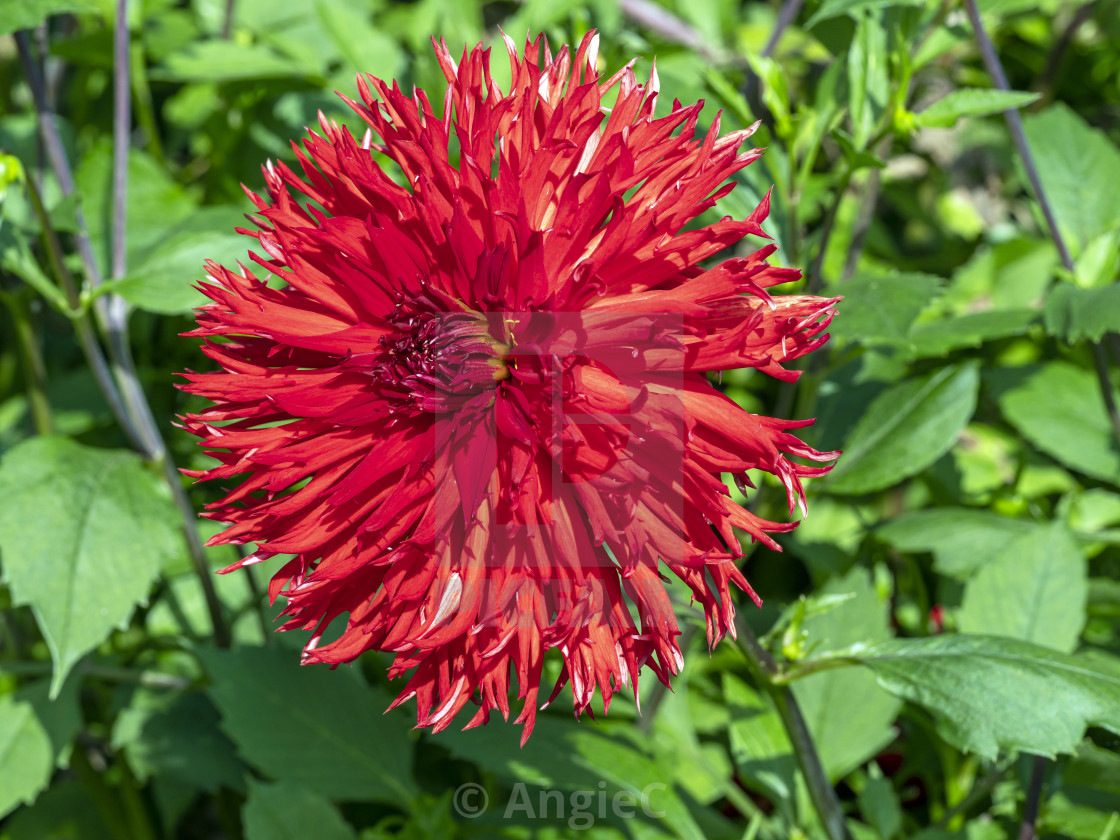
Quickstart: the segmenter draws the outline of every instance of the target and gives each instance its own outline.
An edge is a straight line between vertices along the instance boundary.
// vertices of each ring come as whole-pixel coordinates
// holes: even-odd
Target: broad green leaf
[[[808,724],[829,779],[838,780],[882,750],[896,736],[892,724],[901,703],[877,685],[874,676],[862,671],[845,669],[814,674],[796,682],[792,688]],[[884,641],[890,637],[888,605],[880,599],[866,569],[857,567],[844,577],[833,579],[821,589],[822,594],[855,594],[852,598],[819,615],[810,616],[802,623],[810,650],[835,650],[858,643]]]
[[[256,648],[245,646],[229,651],[201,650],[200,654],[214,682],[210,693],[222,715],[222,727],[238,747],[244,759],[275,780],[303,784],[311,790],[335,800],[411,801],[417,790],[410,771],[412,750],[407,723],[401,713],[383,714],[390,701],[380,691],[366,686],[356,671],[349,669],[333,671],[325,666],[299,666],[298,653],[279,647]]]
[[[372,24],[368,12],[363,12],[358,4],[336,0],[316,0],[314,7],[323,30],[331,39],[349,66],[343,71],[348,75],[347,83],[352,85],[354,72],[368,73],[384,79],[395,78],[405,57],[397,43],[388,33]]]
[[[73,665],[115,628],[124,627],[137,604],[144,601],[164,559],[183,550],[176,511],[163,484],[129,451],[88,448],[62,437],[37,437],[15,446],[0,463],[0,547],[5,575],[17,603],[30,604],[52,653],[55,667],[52,691],[57,692]]]
[[[810,29],[823,21],[843,15],[858,19],[859,15],[865,10],[875,10],[895,6],[919,6],[923,4],[923,0],[825,0],[805,25],[805,29]]]
[[[961,508],[938,508],[905,513],[891,520],[877,530],[878,535],[899,550],[905,552],[933,552],[935,569],[942,574],[965,578],[997,557],[1008,542],[1024,535],[1033,535],[1039,526],[1034,522],[1007,518],[990,512]]]
[[[640,804],[635,809],[636,820],[655,820],[670,828],[676,837],[701,839],[706,836],[675,789],[667,783],[665,772],[642,747],[626,739],[638,737],[628,722],[614,734],[593,723],[558,719],[550,715],[539,715],[532,735],[523,748],[519,744],[520,732],[510,725],[487,731],[482,739],[476,731],[446,730],[433,737],[433,742],[510,782],[523,782],[527,787],[523,794],[534,807],[541,789],[557,789],[561,791],[598,791],[600,782],[604,782],[608,800],[619,792],[628,793],[640,803],[645,800],[651,812],[664,812],[660,818],[647,816]],[[501,813],[511,803],[490,801],[489,807]],[[514,805],[525,804],[519,799]]]
[[[949,285],[933,307],[940,313],[959,316],[996,310],[1014,310],[1039,309],[1044,304],[1046,290],[1052,281],[1055,267],[1058,263],[1057,251],[1050,240],[1015,238],[990,246],[982,245],[968,261],[953,272]]]
[[[170,231],[197,211],[195,202],[183,187],[174,182],[163,167],[149,155],[134,148],[130,153],[128,171],[128,198],[126,212],[127,248],[128,264],[131,268],[145,251],[163,241]],[[82,206],[98,263],[107,278],[110,263],[113,201],[112,186],[112,143],[105,139],[83,157],[75,175],[77,187],[82,197]]]
[[[49,783],[56,766],[68,757],[67,749],[81,726],[76,681],[70,681],[64,691],[53,701],[48,699],[48,685],[45,680],[24,687],[13,693],[0,695],[0,818],[22,803],[31,803]]]
[[[985,564],[967,584],[958,618],[961,632],[1004,636],[1020,639],[1067,652],[1075,650],[1085,622],[1085,612],[1088,600],[1088,577],[1086,560],[1063,523],[1051,523],[1010,541],[991,562]]]
[[[112,734],[113,747],[127,749],[130,768],[143,781],[158,774],[177,783],[212,792],[222,787],[238,790],[243,789],[245,769],[236,755],[234,746],[218,729],[219,715],[210,700],[200,692],[173,693],[168,691],[141,688],[135,692],[128,707],[117,717]]]
[[[772,799],[791,817],[796,794],[798,768],[789,739],[778,713],[769,698],[757,692],[729,672],[723,678],[725,701],[732,718],[729,733],[731,751],[746,786]]]
[[[914,354],[919,358],[941,357],[955,350],[970,347],[978,347],[986,341],[1024,334],[1038,319],[1040,313],[1031,309],[1011,309],[972,313],[941,320],[918,323],[909,331]]]
[[[857,29],[848,53],[849,106],[854,146],[858,150],[864,150],[886,107],[889,93],[888,49],[886,32],[877,14],[861,13],[858,17]]]
[[[1099,389],[1098,380],[1093,373],[1065,362],[1051,362],[1040,366],[1013,370],[1018,382],[1002,389],[997,399],[1004,416],[1038,449],[1062,463],[1087,475],[1116,483],[1120,474],[1120,452]]]
[[[949,450],[972,415],[976,402],[979,379],[976,364],[950,365],[928,376],[909,380],[887,390],[873,401],[845,442],[843,455],[824,485],[832,493],[865,493],[885,488],[926,468]]]
[[[1039,114],[1025,117],[1024,128],[1044,189],[1063,234],[1074,237],[1078,251],[1085,247],[1093,238],[1120,223],[1120,190],[1105,188],[1101,186],[1120,183],[1120,150],[1101,132],[1092,128],[1065,104],[1057,102]]]
[[[237,259],[248,265],[247,248],[254,239],[230,232],[216,230],[212,233],[186,232],[171,236],[130,272],[130,276],[115,284],[114,291],[136,306],[147,311],[165,314],[177,314],[187,312],[207,302],[208,298],[194,287],[208,277],[203,262],[208,259],[214,260],[236,271]]]
[[[830,331],[835,339],[858,342],[867,346],[884,345],[905,348],[910,347],[909,331],[911,325],[920,313],[938,294],[941,284],[940,278],[916,272],[883,276],[859,276],[835,289],[844,296],[842,315],[834,323]]]
[[[99,10],[99,5],[91,0],[0,0],[0,36],[26,29],[33,29],[45,21],[49,16],[65,13],[80,13],[95,12]]]
[[[325,797],[306,787],[290,782],[267,784],[251,782],[248,799],[243,810],[244,827],[246,840],[306,840],[313,837],[317,840],[354,840],[355,834],[353,829]]]
[[[1070,343],[1075,343],[1082,340],[1099,341],[1105,333],[1116,330],[1120,324],[1120,282],[1097,288],[1080,288],[1068,283],[1061,283],[1054,287],[1047,299],[1044,316],[1047,332]]]
[[[1120,735],[1120,661],[1103,654],[1067,654],[1019,640],[987,636],[949,634],[932,637],[890,640],[840,657],[845,661],[864,665],[875,672],[881,685],[894,694],[929,710],[937,721],[940,734],[954,747],[994,760],[1001,750],[1018,750],[1046,756],[1074,752],[1089,725],[1097,725]]]
[[[1007,91],[992,89],[963,88],[953,91],[915,115],[917,125],[951,127],[960,117],[988,115],[1021,108],[1037,100],[1041,94],[1035,92]]]
[[[235,80],[300,78],[315,74],[319,68],[305,66],[281,55],[263,44],[241,44],[219,39],[205,41],[196,41],[180,51],[167,56],[162,67],[152,71],[151,78],[163,81],[189,82],[206,81],[218,82]]]

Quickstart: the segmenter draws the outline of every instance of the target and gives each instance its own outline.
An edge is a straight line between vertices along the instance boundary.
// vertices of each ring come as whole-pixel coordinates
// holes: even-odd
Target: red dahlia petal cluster
[[[214,404],[182,420],[220,465],[192,475],[235,487],[205,515],[230,525],[212,543],[256,544],[252,554],[230,569],[291,554],[269,589],[287,598],[285,629],[312,630],[303,661],[338,665],[372,649],[396,653],[390,676],[410,675],[397,703],[416,697],[419,725],[441,730],[471,701],[479,707],[468,725],[484,723],[494,708],[508,719],[510,689],[515,685],[526,739],[535,720],[546,652],[555,648],[563,662],[549,701],[569,682],[578,715],[600,691],[603,707],[646,666],[666,685],[682,666],[678,627],[663,572],[678,576],[705,610],[709,644],[734,631],[733,584],[759,601],[738,567],[740,530],[776,549],[770,534],[794,526],[762,520],[732,501],[722,477],[760,468],[780,478],[791,508],[803,499],[801,479],[828,471],[789,459],[828,460],[788,431],[808,424],[748,414],[710,385],[706,372],[751,366],[786,381],[797,376],[782,365],[825,342],[835,300],[767,292],[801,275],[766,263],[773,246],[705,268],[702,263],[750,234],[762,236],[767,200],[747,218],[685,229],[733,188],[728,178],[762,153],[739,150],[753,128],[720,137],[718,122],[697,136],[701,106],[675,104],[667,117],[655,118],[657,72],[642,86],[629,65],[605,80],[597,72],[597,35],[586,37],[573,58],[566,47],[554,58],[540,38],[520,52],[507,36],[513,83],[503,92],[489,74],[489,51],[476,46],[456,63],[442,42],[435,50],[449,84],[442,108],[372,77],[359,80],[361,102],[346,100],[370,128],[361,142],[325,117],[297,150],[298,167],[266,166],[267,197],[255,196],[259,271],[210,264],[196,331],[218,372],[186,374],[185,390]],[[345,614],[345,631],[323,644],[323,628]]]

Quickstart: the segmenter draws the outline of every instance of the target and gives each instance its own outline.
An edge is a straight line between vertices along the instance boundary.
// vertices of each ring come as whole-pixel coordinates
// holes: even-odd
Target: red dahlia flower
[[[480,707],[468,725],[485,722],[493,708],[508,718],[511,675],[516,681],[525,739],[534,722],[546,650],[558,648],[563,664],[552,697],[570,681],[577,715],[600,690],[603,706],[646,665],[666,684],[682,666],[678,627],[658,563],[682,580],[705,609],[709,644],[734,631],[731,584],[759,600],[735,563],[742,555],[736,528],[777,549],[769,534],[795,527],[762,520],[732,501],[721,477],[761,468],[782,480],[792,506],[804,499],[800,479],[828,471],[788,459],[828,460],[787,431],[809,424],[748,414],[710,385],[705,372],[752,366],[786,381],[798,375],[781,366],[823,343],[835,301],[801,295],[771,296],[766,289],[801,275],[766,264],[774,246],[706,268],[699,264],[750,234],[761,236],[768,200],[747,218],[684,229],[734,186],[726,180],[762,153],[738,150],[755,127],[720,137],[718,122],[697,138],[698,103],[656,119],[657,73],[642,87],[629,65],[604,81],[597,74],[597,36],[589,35],[572,59],[566,46],[555,59],[538,38],[520,56],[508,36],[512,89],[504,93],[489,75],[489,51],[477,46],[456,63],[442,43],[435,49],[449,85],[441,112],[419,90],[411,97],[373,77],[358,80],[362,102],[347,101],[371,128],[363,142],[325,118],[296,151],[302,173],[281,164],[265,168],[268,199],[255,196],[260,251],[253,259],[282,285],[211,263],[195,334],[222,371],[187,375],[185,389],[216,404],[184,421],[221,465],[192,475],[240,483],[205,515],[230,524],[214,543],[257,544],[254,553],[231,568],[294,554],[271,581],[270,596],[286,595],[286,628],[314,630],[303,661],[342,664],[371,649],[397,653],[389,675],[412,674],[396,703],[416,697],[419,725],[442,730],[471,699]],[[336,640],[320,645],[324,627],[345,612],[346,628]],[[609,112],[602,99],[618,88]]]

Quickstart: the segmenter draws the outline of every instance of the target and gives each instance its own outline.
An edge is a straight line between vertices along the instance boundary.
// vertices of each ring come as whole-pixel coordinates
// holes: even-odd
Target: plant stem
[[[773,659],[744,620],[737,618],[735,624],[739,645],[758,681],[771,697],[789,737],[799,765],[805,777],[811,800],[829,840],[851,840],[842,808],[834,787],[829,781],[812,737],[792,690],[787,686],[773,681],[779,671]]]
[[[761,53],[764,58],[771,56],[776,48],[781,36],[796,17],[803,5],[804,0],[785,0],[779,13],[776,23]]]
[[[1009,131],[1062,262],[1068,272],[1074,273],[1075,268],[1073,260],[1058,226],[1052,207],[1046,195],[1031,151],[1026,139],[1018,109],[1003,111]],[[966,0],[966,7],[987,70],[997,89],[1006,91],[1011,89],[994,46],[984,26],[976,0]],[[1112,392],[1107,355],[1103,351],[1099,342],[1095,342],[1093,356],[1103,401],[1113,426],[1114,433],[1120,441],[1120,415]]]
[[[51,408],[46,389],[46,376],[44,363],[27,302],[22,294],[3,292],[2,296],[13,322],[15,339],[23,366],[25,383],[34,431],[39,435],[48,435],[54,432]]]
[[[1019,835],[1019,840],[1034,840],[1037,836],[1036,827],[1045,772],[1048,760],[1044,757],[1034,756],[1032,764],[1031,774],[1024,809],[1024,814]]]
[[[112,367],[121,396],[122,415],[128,419],[123,425],[137,449],[149,459],[159,463],[182,518],[182,526],[192,564],[202,587],[214,629],[216,644],[228,648],[230,634],[197,531],[195,513],[183,487],[179,474],[168,454],[133,363],[128,341],[126,303],[118,295],[106,294],[96,300],[95,309],[107,337]],[[127,185],[127,153],[129,114],[129,69],[127,15],[127,0],[118,0],[115,36],[114,180],[113,270],[124,267],[124,232],[118,232],[124,225],[124,189]],[[27,75],[49,161],[65,196],[73,193],[75,185],[54,116],[47,105],[42,76],[31,52],[26,31],[20,31],[14,36]],[[84,217],[79,207],[76,213],[78,227],[75,242],[91,287],[97,288],[103,280],[93,252]]]
[[[126,412],[122,401],[88,315],[81,310],[81,299],[73,278],[63,260],[62,246],[53,228],[39,191],[30,177],[25,182],[29,198],[40,224],[42,240],[52,272],[64,292],[71,312],[82,313],[70,316],[78,335],[79,343],[97,382],[120,427],[124,430],[134,448],[139,448],[139,438]]]

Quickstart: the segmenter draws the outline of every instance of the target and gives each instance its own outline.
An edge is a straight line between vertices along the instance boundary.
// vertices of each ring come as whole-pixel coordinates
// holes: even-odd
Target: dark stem
[[[1104,401],[1107,413],[1112,424],[1115,436],[1120,440],[1120,410],[1117,405],[1109,375],[1109,360],[1104,344],[1097,342],[1092,345],[1094,361],[1098,382]]]
[[[1033,840],[1037,837],[1036,824],[1039,812],[1044,777],[1048,761],[1045,757],[1035,756],[1033,760],[1027,795],[1024,807],[1024,813],[1019,835],[1019,840]]]
[[[760,685],[772,699],[789,737],[799,765],[805,777],[811,800],[829,840],[851,840],[846,824],[843,810],[834,787],[829,781],[811,734],[793,692],[788,686],[775,683],[772,679],[779,671],[770,653],[763,647],[749,625],[738,616],[735,623],[739,646],[746,655],[748,663]]]
[[[124,277],[126,272],[126,238],[127,232],[126,217],[128,182],[128,164],[131,122],[130,61],[130,36],[127,24],[128,0],[117,0],[116,23],[114,34],[114,105],[113,138],[113,218],[111,276],[118,279]]]
[[[221,37],[227,41],[231,38],[233,21],[235,9],[235,0],[226,0],[225,5],[223,23]]]
[[[760,55],[765,58],[772,55],[783,33],[794,20],[802,7],[804,0],[785,0],[778,16],[775,26]]]
[[[1023,130],[1021,118],[1017,109],[1003,112],[1013,140],[1064,267],[1072,274],[1075,270],[1074,262],[1062,236],[1049,201],[1043,188],[1033,156]],[[983,24],[976,0],[966,0],[966,8],[975,33],[985,65],[997,88],[1005,91],[1011,89],[993,44]],[[1107,354],[1101,351],[1099,342],[1094,344],[1094,363],[1104,403],[1110,417],[1116,437],[1120,441],[1120,418],[1111,387]]]
[[[619,0],[619,7],[625,16],[650,30],[668,42],[679,44],[697,52],[708,61],[714,64],[723,64],[734,63],[722,51],[709,46],[700,32],[673,13],[649,0]]]

